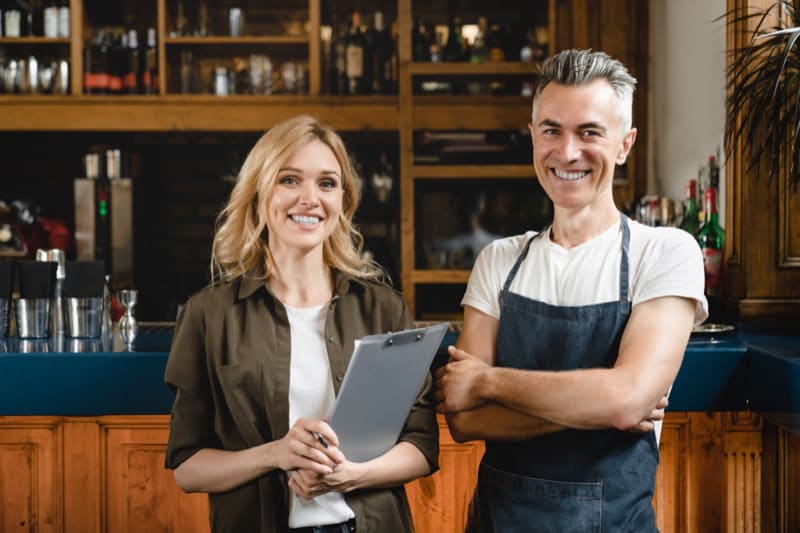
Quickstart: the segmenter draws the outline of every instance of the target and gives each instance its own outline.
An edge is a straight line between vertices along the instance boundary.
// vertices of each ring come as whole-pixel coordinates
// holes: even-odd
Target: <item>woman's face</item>
[[[315,250],[322,254],[322,245],[334,231],[343,208],[344,191],[341,166],[331,149],[321,141],[315,140],[298,149],[286,162],[276,176],[271,195],[266,207],[266,222],[269,233],[269,246],[273,256],[284,254],[305,254]]]

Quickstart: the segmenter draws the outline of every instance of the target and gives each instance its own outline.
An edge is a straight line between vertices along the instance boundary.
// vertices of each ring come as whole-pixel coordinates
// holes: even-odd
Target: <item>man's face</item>
[[[636,130],[623,131],[619,102],[611,85],[603,79],[581,86],[567,86],[551,83],[544,88],[534,109],[533,121],[530,126],[533,144],[533,160],[538,180],[557,208],[576,210],[613,206],[612,185],[615,166],[624,162],[635,140]]]

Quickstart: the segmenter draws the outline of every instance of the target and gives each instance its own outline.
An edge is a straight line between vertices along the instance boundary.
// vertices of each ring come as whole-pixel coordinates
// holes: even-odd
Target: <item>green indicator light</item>
[[[99,212],[100,216],[107,216],[108,213],[107,202],[103,200],[102,199],[99,203]]]

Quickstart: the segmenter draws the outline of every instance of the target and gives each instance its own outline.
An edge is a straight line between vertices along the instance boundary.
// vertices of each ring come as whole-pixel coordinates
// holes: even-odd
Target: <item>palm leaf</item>
[[[770,179],[779,172],[784,159],[789,163],[789,183],[796,187],[800,181],[800,70],[800,25],[798,4],[800,0],[780,0],[763,11],[732,11],[725,15],[730,26],[754,24],[755,30],[747,36],[747,45],[728,51],[731,55],[726,77],[728,96],[726,103],[726,150],[729,156],[736,150],[740,150],[748,171],[754,171],[762,161],[767,163]]]

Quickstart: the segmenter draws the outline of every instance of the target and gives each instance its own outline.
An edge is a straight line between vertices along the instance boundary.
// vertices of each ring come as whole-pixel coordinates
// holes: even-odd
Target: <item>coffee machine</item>
[[[121,151],[117,149],[105,150],[104,161],[99,153],[89,153],[84,156],[85,177],[75,178],[74,184],[76,260],[101,260],[105,262],[107,275],[110,275],[113,287],[133,287],[133,183],[130,178],[122,177]]]

